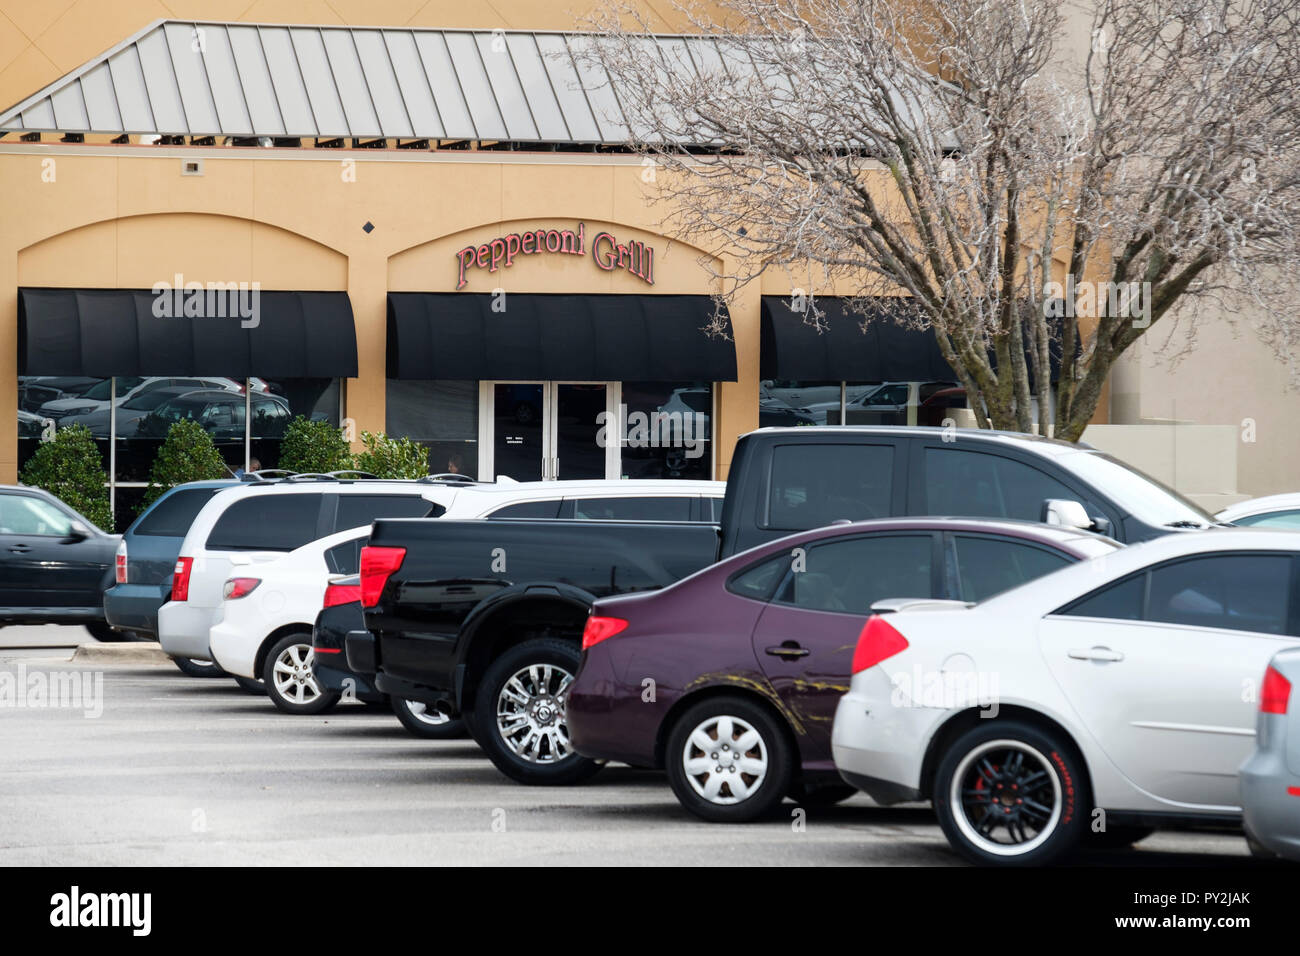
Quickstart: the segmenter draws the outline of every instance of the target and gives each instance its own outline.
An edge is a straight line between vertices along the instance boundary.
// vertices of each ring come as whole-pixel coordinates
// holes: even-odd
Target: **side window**
[[[417,495],[339,494],[334,530],[341,531],[366,525],[379,518],[412,518],[429,516],[438,506]]]
[[[163,498],[145,513],[130,532],[135,535],[177,537],[182,539],[188,531],[194,518],[218,488],[201,488],[176,491]]]
[[[1181,561],[1151,570],[1148,603],[1145,618],[1151,621],[1278,634],[1286,634],[1291,558],[1286,555],[1218,554]]]
[[[1142,616],[1147,576],[1144,572],[1103,587],[1059,610],[1055,613],[1084,617],[1118,620],[1140,620]]]
[[[66,537],[71,531],[71,518],[56,507],[41,499],[26,495],[7,495],[0,495],[0,534],[58,537]]]
[[[997,455],[950,448],[925,448],[925,513],[935,515],[1005,518],[1040,521],[1043,500],[1050,498],[1079,499],[1078,494],[1040,470],[1024,463]],[[1089,507],[1090,513],[1095,513],[1095,507]]]
[[[368,539],[366,536],[360,536],[339,544],[325,551],[324,556],[326,565],[331,574],[344,574],[351,575],[360,573],[360,551]]]
[[[787,570],[791,567],[793,558],[788,552],[782,552],[745,569],[732,576],[727,583],[727,589],[738,595],[764,601],[769,600],[774,590]]]
[[[1300,510],[1293,510],[1253,515],[1235,519],[1232,523],[1236,525],[1296,529],[1300,529]]]
[[[521,502],[501,507],[486,517],[498,519],[533,518],[540,518],[553,519],[557,517],[561,501],[557,499],[543,501]]]
[[[954,544],[960,599],[967,601],[981,601],[1070,564],[1070,558],[1062,553],[1024,542],[1009,539],[956,534]]]
[[[806,609],[868,614],[872,603],[887,598],[928,598],[933,596],[932,562],[933,540],[932,535],[874,535],[837,540],[808,547],[802,571],[795,567],[785,578],[776,600]]]
[[[574,498],[574,518],[586,520],[661,521],[689,521],[691,500],[688,496],[637,497]]]
[[[231,504],[217,521],[206,542],[207,549],[239,551],[250,550],[290,551],[316,539],[322,495],[309,493],[283,495],[251,495]]]
[[[891,509],[894,447],[890,445],[821,444],[777,446],[773,449],[767,515],[760,523],[765,528],[790,531],[809,530],[841,519],[860,520],[890,516]]]

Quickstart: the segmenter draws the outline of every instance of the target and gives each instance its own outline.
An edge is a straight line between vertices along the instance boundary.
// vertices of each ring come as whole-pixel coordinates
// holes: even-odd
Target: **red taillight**
[[[592,615],[587,620],[582,639],[582,649],[585,650],[604,640],[609,638],[625,630],[629,625],[628,621],[620,618]]]
[[[1292,687],[1291,682],[1274,668],[1270,666],[1265,672],[1260,699],[1260,709],[1262,713],[1281,714],[1286,714],[1288,710],[1289,698]]]
[[[181,557],[177,559],[174,571],[171,599],[172,601],[183,602],[187,601],[190,578],[193,562],[193,558],[187,557]]]
[[[361,600],[361,585],[328,584],[324,596],[323,607],[327,608],[356,602]]]
[[[126,544],[124,540],[120,542],[115,555],[115,581],[118,585],[127,583],[127,565],[128,557]]]
[[[909,645],[904,636],[883,617],[879,615],[872,615],[867,621],[861,633],[852,660],[852,675],[877,665],[882,661],[907,649]]]
[[[360,599],[363,607],[373,607],[377,604],[389,577],[402,566],[406,551],[404,547],[366,546],[362,548],[360,562]]]
[[[261,583],[260,579],[248,577],[239,577],[226,580],[223,590],[223,596],[227,599],[238,599],[248,595]]]

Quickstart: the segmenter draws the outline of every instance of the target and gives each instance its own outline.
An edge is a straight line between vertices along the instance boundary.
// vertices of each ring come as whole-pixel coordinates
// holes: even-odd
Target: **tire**
[[[391,701],[391,708],[401,724],[414,736],[425,739],[454,739],[466,736],[465,722],[459,718],[452,718],[420,702],[393,697]]]
[[[859,791],[855,788],[846,784],[830,784],[816,785],[808,789],[801,784],[791,788],[787,795],[793,801],[805,807],[827,807],[835,805],[856,795]]]
[[[554,638],[542,638],[527,641],[508,649],[488,667],[477,689],[474,721],[477,742],[498,769],[516,782],[532,785],[568,785],[584,781],[599,771],[601,764],[577,754],[568,739],[565,709],[568,692],[582,655],[577,644]],[[504,694],[513,681],[512,694]],[[529,668],[536,668],[536,682]]]
[[[1090,827],[1084,840],[1084,846],[1089,849],[1122,849],[1133,845],[1153,834],[1157,828],[1142,826],[1124,826],[1109,826],[1103,831],[1093,831]]]
[[[933,804],[942,829],[953,848],[970,861],[983,865],[1032,866],[1056,862],[1074,849],[1088,832],[1089,790],[1083,763],[1067,740],[1019,720],[985,721],[953,741],[939,762],[933,789]]]
[[[235,683],[242,689],[248,693],[261,696],[266,694],[265,684],[260,680],[237,675],[231,675]]]
[[[222,668],[214,662],[196,660],[185,658],[173,658],[173,661],[181,671],[191,677],[200,678],[216,678],[228,676]]]
[[[682,806],[698,817],[711,822],[746,823],[771,815],[790,789],[794,766],[793,748],[781,723],[762,705],[740,696],[720,696],[703,701],[680,715],[669,734],[665,758],[670,785]]]
[[[284,636],[275,643],[266,656],[263,667],[262,679],[267,695],[275,706],[283,712],[296,715],[313,715],[323,713],[333,708],[342,697],[338,692],[322,689],[311,672],[312,648],[310,632],[300,632]]]

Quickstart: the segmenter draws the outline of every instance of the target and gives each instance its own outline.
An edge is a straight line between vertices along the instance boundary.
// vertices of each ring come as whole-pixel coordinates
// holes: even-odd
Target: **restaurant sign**
[[[585,223],[578,223],[576,230],[541,229],[507,234],[476,246],[467,246],[456,253],[459,266],[457,290],[461,289],[469,282],[468,273],[473,268],[485,269],[490,273],[512,266],[517,257],[541,254],[555,254],[585,257],[588,253]],[[624,270],[650,285],[654,285],[654,249],[636,239],[620,243],[610,232],[600,231],[591,238],[590,255],[596,266],[604,271]]]

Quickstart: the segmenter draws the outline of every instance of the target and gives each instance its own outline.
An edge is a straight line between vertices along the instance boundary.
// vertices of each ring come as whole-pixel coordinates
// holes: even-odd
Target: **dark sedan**
[[[102,603],[104,591],[112,582],[114,557],[120,538],[102,531],[53,495],[34,487],[0,485],[0,624],[83,624],[97,639],[116,639],[104,621]]]
[[[873,603],[890,598],[946,599],[975,602],[1080,560],[1107,555],[1120,544],[1091,533],[1034,523],[941,518],[881,520],[833,525],[771,542],[723,561],[659,591],[608,598],[595,603],[584,634],[582,665],[568,693],[567,720],[571,744],[584,756],[666,769],[677,799],[696,815],[715,822],[745,822],[766,815],[786,796],[809,802],[841,800],[852,792],[840,785],[831,756],[831,726],[838,700],[847,689],[853,651]]]

